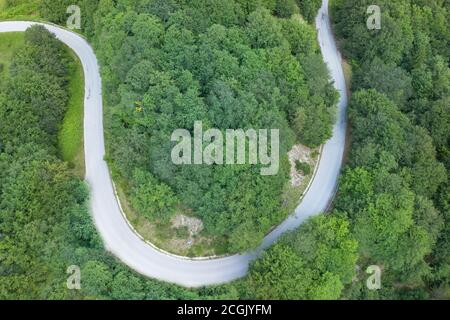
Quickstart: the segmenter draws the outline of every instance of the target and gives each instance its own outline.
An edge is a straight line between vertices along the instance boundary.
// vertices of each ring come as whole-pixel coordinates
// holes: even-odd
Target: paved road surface
[[[91,207],[94,221],[107,249],[131,268],[146,276],[190,287],[224,283],[245,276],[250,261],[256,257],[260,251],[268,247],[283,233],[296,228],[308,218],[326,210],[329,201],[333,198],[341,168],[345,144],[346,124],[345,112],[347,101],[345,84],[340,55],[337,50],[329,24],[328,11],[328,0],[324,0],[316,21],[319,35],[319,40],[324,58],[329,67],[337,88],[341,94],[338,115],[333,137],[324,146],[322,158],[315,179],[296,212],[265,238],[260,248],[254,252],[242,255],[236,255],[213,260],[191,260],[173,256],[160,251],[144,242],[132,231],[122,215],[114,192],[110,175],[104,157],[105,152],[102,113],[102,94],[101,81],[98,64],[94,52],[88,43],[79,35],[58,27],[46,24],[44,25],[79,56],[85,72],[85,108],[84,131],[86,167],[86,177],[91,189]],[[0,32],[23,32],[35,22],[0,22]]]

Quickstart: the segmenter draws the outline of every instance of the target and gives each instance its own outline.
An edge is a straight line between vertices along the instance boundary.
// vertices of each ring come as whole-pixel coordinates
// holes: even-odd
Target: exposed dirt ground
[[[291,178],[291,184],[293,187],[297,187],[301,186],[306,179],[308,177],[296,169],[296,161],[301,161],[299,162],[308,163],[311,167],[312,172],[315,166],[315,160],[312,155],[314,151],[308,147],[298,144],[300,145],[295,145],[292,149],[288,154],[289,159],[291,166],[290,176]]]

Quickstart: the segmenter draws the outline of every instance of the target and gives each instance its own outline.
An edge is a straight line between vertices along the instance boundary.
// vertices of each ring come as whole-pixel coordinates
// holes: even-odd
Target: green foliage
[[[350,0],[335,0],[333,6],[333,15],[335,23],[335,30],[342,43],[342,47],[345,54],[357,60],[366,62],[372,61],[376,56],[386,63],[399,63],[403,55],[407,53],[412,49],[413,35],[411,24],[411,19],[408,13],[410,0],[392,1],[381,0],[376,4],[382,8],[381,13],[382,28],[379,30],[368,30],[366,22],[369,17],[366,13],[368,7],[372,4],[368,1]]]
[[[305,175],[309,175],[311,172],[311,167],[308,163],[302,162],[298,160],[295,162],[296,170],[301,172]]]
[[[115,168],[129,180],[131,204],[151,220],[167,220],[179,205],[190,207],[204,221],[207,233],[227,236],[229,251],[241,251],[257,246],[266,232],[289,214],[282,207],[282,190],[288,178],[289,164],[285,155],[298,138],[307,144],[318,145],[330,137],[336,96],[326,68],[320,57],[314,28],[297,16],[287,20],[275,18],[272,14],[287,18],[299,11],[293,1],[217,1],[99,1],[79,1],[69,3],[81,6],[83,32],[92,39],[101,62],[108,109],[106,113],[110,154]],[[1,230],[8,242],[6,253],[2,258],[0,293],[4,297],[25,296],[35,298],[191,299],[201,297],[236,298],[243,290],[240,284],[203,289],[195,292],[141,278],[126,270],[104,253],[87,211],[87,191],[83,184],[70,174],[66,165],[56,158],[56,135],[64,117],[67,103],[67,60],[60,44],[42,30],[28,31],[26,47],[16,54],[12,67],[13,73],[0,97],[1,115],[10,125],[0,129],[1,151],[0,172],[0,203],[16,202],[2,218]],[[261,177],[258,167],[175,167],[170,163],[170,133],[177,128],[191,129],[195,120],[203,120],[204,125],[222,128],[280,128],[282,135],[282,167],[277,177]],[[314,298],[337,298],[342,287],[340,275],[307,270],[315,284],[302,292]],[[40,5],[40,15],[53,22],[65,24],[67,1],[43,1]],[[64,289],[67,264],[82,266],[82,291],[74,293]],[[24,231],[30,222],[40,227],[33,233],[40,241],[31,241]],[[303,111],[306,116],[301,128],[294,126],[295,115]],[[58,181],[44,189],[37,187],[39,181]],[[10,220],[22,211],[27,212],[18,223],[12,224]],[[20,159],[33,159],[34,166],[24,165]],[[316,132],[311,138],[302,135],[313,128]],[[30,245],[34,248],[24,255],[23,245]],[[26,191],[26,204],[17,200]],[[12,263],[12,257],[21,257],[21,264]],[[33,181],[36,186],[27,190],[28,181]]]
[[[141,300],[145,298],[145,293],[143,285],[143,281],[139,278],[133,275],[128,272],[121,272],[116,275],[112,283],[111,298],[118,300]]]
[[[143,279],[121,265],[105,252],[89,213],[88,192],[87,186],[70,172],[67,164],[57,158],[56,128],[60,127],[66,109],[68,88],[67,84],[68,70],[66,66],[70,57],[60,43],[42,27],[33,27],[25,32],[25,43],[14,53],[10,74],[1,85],[0,104],[0,115],[2,122],[0,133],[0,248],[0,299],[167,299],[182,298],[189,299],[200,298],[195,292],[155,281]],[[75,291],[66,289],[67,276],[66,271],[70,265],[79,265],[81,269],[81,291]],[[49,89],[58,93],[52,95]],[[46,54],[54,58],[48,60]]]
[[[300,12],[302,15],[308,22],[313,23],[314,20],[322,4],[322,0],[296,0],[298,5],[300,9]]]
[[[282,21],[282,29],[283,35],[287,40],[291,47],[292,54],[296,55],[300,55],[300,58],[303,58],[313,54],[317,54],[319,51],[319,46],[317,40],[317,36],[313,26],[307,23],[300,17],[300,16],[296,15],[291,18]],[[305,66],[308,66],[309,64],[305,62]],[[323,63],[323,58],[319,60]]]
[[[296,4],[296,0],[277,0],[275,9],[275,13],[278,17],[283,18],[288,18],[292,16],[293,14],[298,13],[299,10]]]
[[[84,75],[82,65],[76,56],[72,53],[73,61],[75,61],[69,65],[69,81],[68,85],[69,99],[67,109],[60,129],[58,135],[58,147],[62,160],[69,162],[70,166],[72,166],[80,177],[84,177],[84,153],[83,142],[84,98]]]
[[[13,59],[10,75],[0,92],[0,159],[0,240],[3,250],[0,256],[0,298],[70,298],[79,297],[124,299],[213,298],[235,298],[242,294],[249,298],[298,299],[377,298],[423,299],[431,296],[440,298],[449,296],[449,186],[446,172],[449,167],[449,93],[450,89],[448,7],[443,1],[385,0],[377,3],[382,9],[382,30],[369,31],[366,26],[368,1],[334,0],[331,5],[335,28],[345,55],[351,59],[355,75],[350,113],[353,139],[348,168],[344,172],[336,203],[339,212],[313,219],[270,249],[253,264],[248,279],[236,284],[193,291],[140,278],[116,263],[104,253],[86,208],[87,191],[82,183],[70,175],[66,166],[56,158],[56,135],[65,111],[67,99],[67,62],[58,42],[41,30],[28,31],[26,45]],[[278,127],[282,130],[283,154],[298,140],[310,146],[318,146],[330,137],[337,97],[319,52],[314,27],[304,21],[312,22],[321,4],[321,0],[240,0],[230,1],[208,0],[143,0],[137,1],[82,0],[69,3],[81,5],[83,31],[94,43],[101,63],[106,92],[109,153],[122,177],[129,177],[130,199],[136,208],[151,219],[168,219],[179,204],[191,208],[205,222],[206,232],[228,237],[228,251],[240,251],[256,246],[267,230],[286,216],[280,201],[282,187],[287,180],[288,164],[285,158],[279,175],[269,180],[259,176],[257,168],[176,167],[170,164],[170,133],[176,128],[192,129],[193,121],[202,119],[204,124],[221,128]],[[357,244],[354,238],[359,242],[359,264],[378,264],[384,266],[383,290],[368,293],[362,280],[351,283],[355,268]],[[64,289],[67,264],[80,264],[85,274],[83,292],[76,296]],[[39,8],[42,17],[57,23],[65,23],[67,0],[43,1]],[[40,1],[15,1],[2,8],[1,18],[36,13]],[[9,69],[9,58],[3,63]]]
[[[448,248],[448,200],[448,183],[449,153],[448,104],[450,81],[450,70],[448,66],[450,33],[445,22],[449,13],[447,4],[440,1],[382,1],[378,3],[382,13],[382,30],[368,30],[366,26],[368,1],[335,0],[332,7],[335,28],[345,55],[351,59],[354,71],[353,86],[354,92],[350,108],[353,142],[350,158],[350,167],[343,176],[336,207],[347,212],[352,223],[352,230],[360,243],[361,263],[375,263],[384,266],[385,278],[382,291],[371,295],[363,292],[363,284],[354,283],[346,294],[353,298],[381,298],[420,299],[427,298],[433,289],[433,297],[448,297],[448,261],[441,253]]]
[[[167,185],[161,184],[149,173],[138,170],[136,171],[133,178],[135,185],[132,190],[130,200],[135,209],[136,209],[151,220],[168,221],[171,216],[174,212],[177,201],[171,190]]]
[[[42,16],[44,17],[49,21],[60,24],[64,24],[67,20],[68,16],[66,12],[68,7],[71,5],[75,5],[83,1],[61,0],[56,1],[48,0],[42,0],[39,6],[39,10]]]
[[[247,14],[251,13],[251,12],[256,10],[259,8],[263,8],[267,9],[272,12],[276,8],[277,4],[277,0],[236,0],[233,2],[235,2],[241,6],[246,13]]]
[[[350,236],[348,220],[337,217],[320,216],[310,220],[296,231],[288,235],[262,255],[262,257],[252,264],[249,276],[247,280],[250,296],[259,299],[338,299],[345,284],[350,283],[354,274],[355,264],[357,257],[357,242]]]
[[[248,280],[250,289],[257,299],[298,299],[305,298],[309,293],[313,276],[311,270],[304,268],[304,262],[295,254],[291,248],[285,245],[278,244],[273,247],[263,254],[262,258],[253,264]]]
[[[395,103],[400,106],[406,103],[412,95],[412,87],[411,82],[412,80],[408,73],[403,69],[393,64],[386,64],[378,58],[375,58],[372,62],[364,64],[361,70],[357,72],[353,80],[354,85],[352,86],[362,89],[375,89],[380,92],[385,94]]]
[[[112,274],[108,267],[105,263],[94,261],[89,261],[84,265],[82,266],[81,271],[83,283],[82,285],[83,291],[87,296],[96,297],[103,297],[107,294],[109,290],[109,286],[113,279]]]
[[[247,34],[250,40],[251,44],[254,48],[272,48],[277,47],[282,45],[283,38],[280,24],[277,22],[276,18],[272,16],[269,10],[263,9],[258,9],[258,10],[250,14],[248,18]]]
[[[17,20],[21,18],[32,19],[38,16],[38,9],[39,5],[42,0],[0,0],[0,19],[13,19]]]
[[[56,158],[56,134],[67,104],[66,82],[67,70],[65,66],[68,58],[61,44],[42,27],[32,27],[25,34],[25,43],[14,55],[9,76],[3,84],[0,107],[1,118],[6,120],[1,127],[0,136],[0,166],[3,170],[0,179],[0,226],[2,253],[0,258],[1,266],[0,296],[7,298],[16,297],[34,299],[41,297],[48,292],[55,298],[68,297],[68,292],[61,291],[66,268],[61,259],[67,249],[67,242],[79,237],[80,241],[98,247],[98,240],[88,215],[86,202],[87,191],[82,182],[71,176],[66,165]],[[67,239],[69,225],[73,228],[74,238]],[[45,55],[53,56],[52,60],[45,59]],[[23,109],[13,109],[19,106]]]
[[[310,146],[318,146],[331,137],[337,94],[330,81],[328,71],[320,56],[315,28],[304,21],[298,15],[288,19],[280,19],[273,15],[279,8],[286,16],[293,3],[284,1],[172,1],[163,6],[159,2],[137,1],[135,5],[100,1],[93,19],[96,23],[92,39],[101,63],[107,102],[106,113],[108,152],[111,165],[130,187],[127,194],[134,209],[154,222],[170,218],[176,208],[186,208],[203,221],[206,235],[226,239],[226,252],[243,251],[257,246],[270,228],[283,220],[288,214],[282,200],[284,186],[288,181],[289,164],[286,154],[298,140]],[[274,177],[261,177],[259,166],[175,166],[170,157],[173,146],[170,137],[175,129],[182,128],[192,131],[195,121],[202,121],[205,127],[214,127],[222,130],[240,128],[280,128],[282,162],[279,174]],[[297,125],[295,115],[302,112],[305,116],[301,126]]]
[[[5,89],[0,99],[0,113],[2,120],[9,125],[0,127],[0,135],[4,146],[9,147],[20,143],[35,142],[45,145],[50,141],[54,144],[58,126],[64,114],[68,96],[64,89],[66,71],[64,53],[62,46],[57,40],[51,37],[49,33],[41,35],[43,27],[36,27],[29,30],[26,34],[26,48],[14,56],[9,71],[11,78],[4,85]]]
[[[24,38],[23,33],[2,33],[0,36],[0,82],[7,77],[12,57],[15,51],[23,44]]]
[[[378,263],[383,263],[391,272],[404,281],[420,284],[420,277],[427,274],[424,257],[430,253],[442,226],[442,219],[429,201],[420,196],[432,196],[445,180],[445,168],[435,160],[435,152],[430,139],[425,133],[412,125],[407,117],[400,112],[385,96],[374,90],[356,92],[351,107],[350,117],[354,127],[354,155],[351,162],[355,168],[346,173],[341,184],[337,205],[339,209],[347,212],[353,223],[355,235],[360,243],[360,250],[363,256],[368,257]]]

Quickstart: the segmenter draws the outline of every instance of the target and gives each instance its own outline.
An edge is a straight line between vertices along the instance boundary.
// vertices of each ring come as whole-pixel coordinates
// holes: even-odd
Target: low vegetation
[[[0,0],[0,20],[6,20],[17,19],[15,20],[24,19],[34,19],[38,18],[39,7],[41,4],[42,0]]]
[[[0,81],[4,80],[7,77],[12,57],[15,51],[23,44],[24,38],[23,33],[2,33],[0,36]]]
[[[296,170],[303,173],[303,175],[310,175],[311,173],[311,168],[310,164],[297,160],[295,163],[296,167]]]
[[[72,58],[68,66],[68,87],[69,99],[67,105],[67,109],[58,136],[58,143],[60,158],[64,161],[69,163],[70,167],[74,170],[75,174],[81,178],[84,178],[84,151],[83,138],[84,104],[84,75],[82,66],[78,58],[67,48],[68,53]]]

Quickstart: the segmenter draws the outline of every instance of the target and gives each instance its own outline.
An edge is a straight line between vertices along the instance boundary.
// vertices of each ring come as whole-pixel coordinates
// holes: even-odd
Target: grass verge
[[[71,59],[71,63],[69,65],[69,82],[68,86],[69,98],[67,109],[58,137],[58,146],[61,159],[68,162],[75,175],[84,178],[85,173],[83,129],[84,109],[84,75],[82,66],[77,56],[67,47],[67,52]]]
[[[343,59],[342,61],[342,65],[345,79],[347,88],[348,97],[350,98],[351,94],[351,88],[353,73],[352,68],[350,64],[347,60]]]
[[[0,36],[0,81],[5,78],[8,74],[11,61],[13,55],[16,50],[22,46],[24,42],[24,34],[22,33],[10,32],[12,33],[1,33]]]
[[[6,20],[13,19],[19,20],[24,19],[29,20],[38,18],[38,11],[41,0],[16,0],[13,5],[8,6],[5,0],[0,0],[0,20]]]

